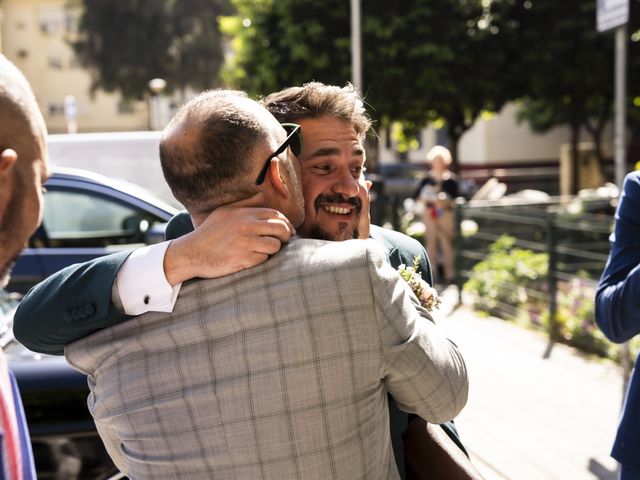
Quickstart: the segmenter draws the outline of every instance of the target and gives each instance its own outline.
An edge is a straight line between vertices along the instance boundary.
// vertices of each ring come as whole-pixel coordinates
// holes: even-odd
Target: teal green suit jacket
[[[18,306],[14,319],[14,334],[16,339],[35,352],[56,355],[63,355],[65,346],[96,331],[122,322],[130,318],[115,307],[111,300],[111,292],[118,270],[132,251],[123,251],[84,263],[70,266],[49,277],[31,289]],[[431,271],[425,250],[419,242],[403,234],[372,225],[370,236],[382,245],[392,266],[396,268],[402,263],[411,265],[415,256],[420,257],[420,269],[424,279],[431,284]],[[168,225],[166,235],[168,239],[176,238],[193,230],[190,217],[184,212],[174,217]]]

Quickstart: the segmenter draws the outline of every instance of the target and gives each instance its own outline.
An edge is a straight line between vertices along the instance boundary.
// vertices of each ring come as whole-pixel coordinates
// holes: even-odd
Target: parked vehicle
[[[159,158],[159,145],[162,131],[120,131],[118,132],[101,132],[66,134],[51,134],[47,136],[47,145],[50,162],[55,167],[87,169],[105,176],[121,178],[135,184],[142,185],[160,199],[174,206],[179,206],[164,178]]]
[[[55,168],[51,178],[47,181],[42,225],[32,237],[13,269],[12,280],[6,290],[14,292],[25,291],[34,284],[62,268],[71,264],[88,260],[122,249],[126,249],[163,241],[166,222],[178,211],[136,185],[80,170]],[[20,294],[0,291],[0,346],[6,353],[10,367],[15,374],[19,385],[29,427],[39,479],[72,480],[104,480],[117,473],[101,442],[86,404],[89,391],[86,377],[69,366],[64,358],[32,353],[14,339],[12,333],[13,313],[19,301]]]
[[[51,177],[45,185],[44,215],[42,225],[29,241],[29,245],[16,262],[7,291],[23,292],[44,278],[71,264],[88,260],[122,249],[126,249],[163,241],[166,222],[178,211],[136,185],[81,170],[55,168]],[[11,369],[16,374],[26,414],[39,479],[73,480],[78,479],[94,480],[107,479],[117,472],[103,446],[87,407],[88,386],[86,377],[69,366],[64,358],[32,353],[15,340],[12,333],[13,313],[19,301],[20,294],[0,292],[0,345],[5,352]]]
[[[51,178],[46,182],[43,218],[42,225],[32,237],[14,266],[11,282],[7,288],[8,291],[25,292],[33,285],[68,265],[89,260],[122,249],[127,249],[163,241],[166,223],[178,210],[153,196],[139,186],[120,180],[113,179],[82,170],[63,168],[54,168]]]

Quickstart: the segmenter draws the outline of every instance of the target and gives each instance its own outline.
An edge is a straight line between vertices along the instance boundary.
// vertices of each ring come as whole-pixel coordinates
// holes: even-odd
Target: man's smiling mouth
[[[362,201],[357,197],[349,197],[342,195],[321,194],[315,200],[314,205],[317,211],[321,209],[327,213],[341,215],[348,215],[353,213],[359,214],[362,208]]]
[[[344,215],[350,214],[351,210],[352,209],[346,208],[345,208],[329,205],[325,205],[324,204],[323,209],[329,213]]]

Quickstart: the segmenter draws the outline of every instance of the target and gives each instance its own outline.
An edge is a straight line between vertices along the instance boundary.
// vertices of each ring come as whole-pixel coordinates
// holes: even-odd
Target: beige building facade
[[[0,51],[20,68],[31,83],[51,133],[62,133],[74,128],[74,118],[77,132],[144,130],[149,128],[148,106],[146,102],[123,103],[118,95],[98,91],[93,97],[90,92],[90,77],[88,71],[80,66],[70,44],[76,37],[81,8],[80,3],[67,0],[0,0]]]

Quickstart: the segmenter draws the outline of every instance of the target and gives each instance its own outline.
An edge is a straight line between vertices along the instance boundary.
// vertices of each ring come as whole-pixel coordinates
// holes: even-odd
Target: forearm
[[[621,343],[629,340],[640,332],[640,264],[629,272],[623,280],[614,281],[612,277],[604,276],[596,294],[595,305],[595,315],[597,324],[606,336],[612,341]]]
[[[446,339],[441,330],[433,321],[428,312],[420,307],[417,300],[406,284],[391,267],[376,265],[372,259],[372,279],[376,288],[376,317],[381,333],[384,361],[385,383],[389,392],[404,411],[417,414],[431,423],[443,423],[456,417],[466,403],[468,392],[468,382],[466,365],[456,345]]]
[[[63,355],[64,346],[101,328],[121,321],[127,317],[116,309],[111,300],[111,289],[119,268],[131,252],[127,251],[99,258],[89,262],[68,267],[53,275],[31,289],[20,303],[14,317],[14,334],[17,340],[33,351],[49,354]]]

